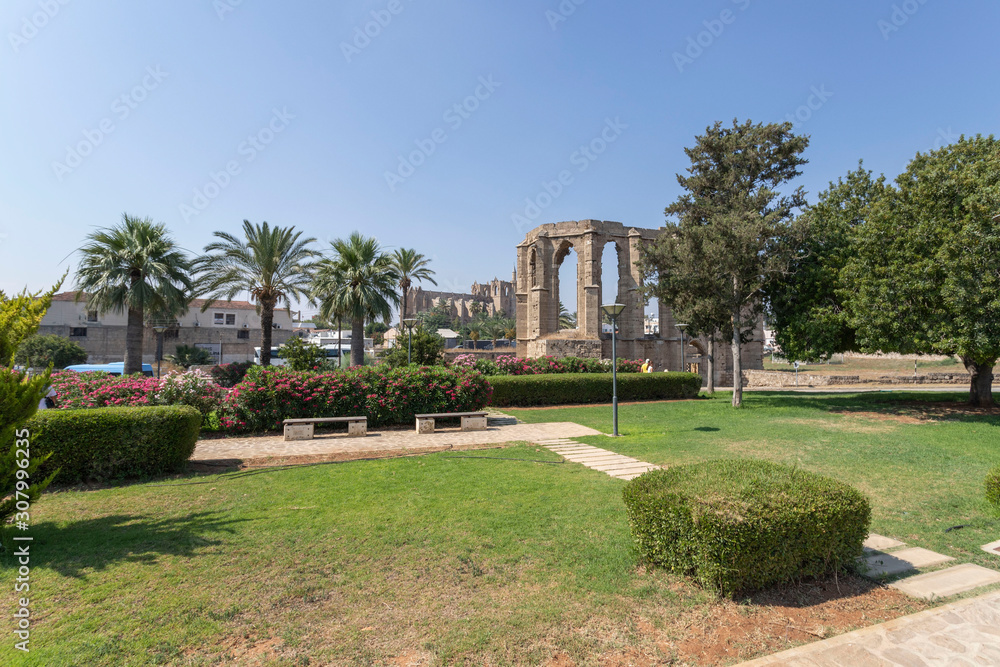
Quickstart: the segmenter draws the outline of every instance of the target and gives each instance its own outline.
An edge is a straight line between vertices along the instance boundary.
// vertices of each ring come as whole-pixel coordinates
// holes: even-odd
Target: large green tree
[[[763,311],[763,289],[774,276],[788,271],[787,249],[795,244],[788,240],[800,235],[795,220],[797,210],[806,204],[801,187],[783,195],[779,189],[801,174],[798,168],[807,161],[800,156],[808,144],[808,137],[793,135],[791,123],[769,124],[740,123],[734,120],[731,128],[717,122],[696,139],[695,146],[684,150],[691,161],[687,176],[676,176],[684,192],[665,212],[669,222],[663,235],[644,249],[643,269],[648,275],[689,273],[677,277],[676,285],[687,286],[689,299],[710,299],[705,308],[712,313],[728,313],[733,359],[733,406],[742,404],[742,345],[748,340]],[[699,247],[703,265],[678,264],[671,244],[677,242],[683,247]],[[655,288],[652,293],[666,304],[678,303],[675,295]]]
[[[66,338],[56,335],[34,335],[23,342],[19,347],[15,356],[15,362],[30,368],[46,368],[51,365],[56,369],[62,369],[69,365],[85,363],[89,357],[86,350],[78,344]]]
[[[77,298],[86,300],[88,309],[103,312],[125,313],[127,318],[124,374],[141,373],[145,312],[150,311],[176,311],[186,305],[193,289],[190,261],[169,236],[165,226],[148,219],[123,214],[121,223],[113,227],[100,229],[87,236],[87,243],[80,249],[81,261],[76,274]]]
[[[392,255],[392,262],[398,275],[398,285],[401,291],[400,322],[407,317],[407,295],[414,281],[427,281],[437,286],[432,276],[436,273],[428,267],[430,262],[423,254],[418,253],[413,249],[401,248],[394,251]]]
[[[993,137],[974,136],[935,151],[917,154],[906,170],[871,208],[867,221],[856,229],[854,248],[843,271],[849,325],[855,329],[859,350],[958,355],[971,375],[969,401],[976,406],[992,406],[992,369],[1000,355],[1000,220],[1000,143]]]
[[[819,195],[818,202],[805,212],[801,221],[808,230],[807,239],[797,248],[790,249],[794,258],[786,275],[780,276],[767,287],[767,300],[772,324],[776,330],[777,343],[786,358],[812,361],[829,359],[831,355],[857,349],[855,331],[849,323],[844,298],[844,268],[853,253],[854,233],[868,219],[871,207],[885,192],[884,177],[875,178],[860,163],[858,169],[847,174]]]
[[[256,224],[243,220],[243,238],[221,231],[213,233],[220,240],[205,246],[204,255],[195,260],[195,268],[199,272],[198,291],[210,300],[202,307],[203,312],[212,306],[212,301],[225,300],[230,301],[240,293],[248,293],[251,300],[256,302],[261,318],[261,365],[270,365],[274,308],[281,304],[290,311],[292,298],[303,299],[307,297],[314,257],[318,254],[308,247],[317,239],[304,237],[292,227],[271,226],[266,222]]]
[[[350,320],[352,325],[351,344],[351,364],[357,366],[364,364],[364,328],[366,320],[387,320],[391,318],[393,307],[399,304],[400,298],[395,289],[399,279],[399,274],[391,255],[384,252],[376,239],[354,232],[346,239],[338,239],[332,242],[332,256],[319,262],[316,270],[311,289],[311,298],[320,304],[320,316],[330,318],[338,314]]]

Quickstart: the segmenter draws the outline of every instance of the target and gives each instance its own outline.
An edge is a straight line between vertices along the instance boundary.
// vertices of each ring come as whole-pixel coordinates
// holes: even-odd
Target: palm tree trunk
[[[144,314],[142,309],[133,309],[129,308],[127,316],[126,342],[124,360],[124,369],[123,374],[127,375],[142,372],[142,355],[144,332]]]
[[[400,327],[404,326],[402,323],[405,318],[406,320],[407,310],[407,296],[409,288],[403,285],[401,289],[402,293],[401,313],[399,319]]]
[[[262,366],[269,366],[271,359],[272,336],[273,322],[273,312],[274,304],[267,300],[261,300],[261,351],[260,358]]]
[[[352,321],[351,354],[351,362],[353,366],[360,366],[364,364],[364,317],[354,317]]]

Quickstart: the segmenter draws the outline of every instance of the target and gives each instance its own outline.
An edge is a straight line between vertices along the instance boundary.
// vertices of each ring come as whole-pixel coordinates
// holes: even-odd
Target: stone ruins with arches
[[[516,291],[517,356],[530,358],[574,356],[611,359],[611,337],[602,328],[601,296],[605,268],[602,263],[605,246],[611,243],[617,256],[617,267],[612,267],[609,275],[613,281],[617,269],[617,302],[626,305],[618,320],[618,354],[620,358],[650,359],[656,370],[682,371],[682,334],[669,309],[661,306],[659,310],[659,333],[646,334],[644,329],[645,303],[640,293],[642,278],[637,267],[641,245],[653,240],[665,231],[624,226],[621,222],[583,220],[545,224],[531,231],[517,248]],[[575,252],[577,264],[576,329],[559,329],[560,269],[571,250]],[[684,337],[688,347],[684,352],[685,367],[706,377],[708,339]],[[728,341],[717,341],[715,347],[715,380],[718,385],[732,385],[732,353]],[[757,322],[752,341],[743,347],[743,369],[762,369],[763,341],[762,322]]]
[[[407,297],[407,312],[413,314],[429,311],[442,302],[446,303],[453,318],[466,325],[473,318],[476,307],[472,304],[479,304],[478,308],[487,316],[500,315],[513,318],[515,314],[515,293],[516,274],[511,281],[504,281],[496,278],[484,284],[474,283],[469,293],[456,293],[425,290],[418,286],[411,289]]]

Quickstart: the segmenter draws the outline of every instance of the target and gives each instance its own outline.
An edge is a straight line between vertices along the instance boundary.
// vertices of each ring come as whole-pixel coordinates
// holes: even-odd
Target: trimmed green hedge
[[[124,407],[71,410],[40,410],[26,425],[30,432],[32,452],[40,455],[53,454],[42,466],[43,474],[60,469],[55,481],[59,485],[91,480],[105,480],[151,476],[181,470],[194,450],[202,420],[201,414],[191,406],[158,406],[154,407]]]
[[[610,403],[612,394],[612,374],[568,373],[512,376],[494,376],[487,378],[494,391],[490,405],[500,407],[517,407],[585,403]],[[703,381],[698,374],[674,372],[644,373],[618,373],[618,397],[620,401],[677,399],[697,397]]]
[[[708,462],[649,472],[627,483],[623,495],[632,532],[643,560],[679,573],[692,575],[703,585],[725,596],[849,568],[862,553],[862,543],[868,532],[871,511],[869,501],[857,490],[836,480],[770,462],[751,460],[726,460]]]
[[[989,472],[985,480],[985,488],[986,498],[995,508],[1000,509],[1000,466],[997,466]]]

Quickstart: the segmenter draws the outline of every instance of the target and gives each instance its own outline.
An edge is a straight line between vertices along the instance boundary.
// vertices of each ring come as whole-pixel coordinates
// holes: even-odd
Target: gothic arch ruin
[[[619,318],[618,348],[620,358],[651,359],[656,370],[682,370],[682,336],[669,309],[661,306],[659,313],[659,334],[644,334],[644,301],[639,292],[642,280],[637,264],[642,244],[655,239],[663,230],[628,227],[619,222],[583,220],[542,225],[528,233],[524,241],[517,246],[516,285],[517,356],[535,358],[543,356],[611,358],[611,336],[602,332],[601,296],[603,271],[602,256],[606,244],[615,244],[618,260],[618,302],[627,306]],[[559,331],[559,268],[570,254],[569,249],[575,250],[577,262],[577,329]],[[723,343],[716,345],[716,381],[720,384],[731,384],[731,350]],[[689,341],[684,358],[689,366],[695,365],[703,376],[707,372],[703,357],[708,341]],[[744,349],[745,368],[762,368],[762,333]]]

